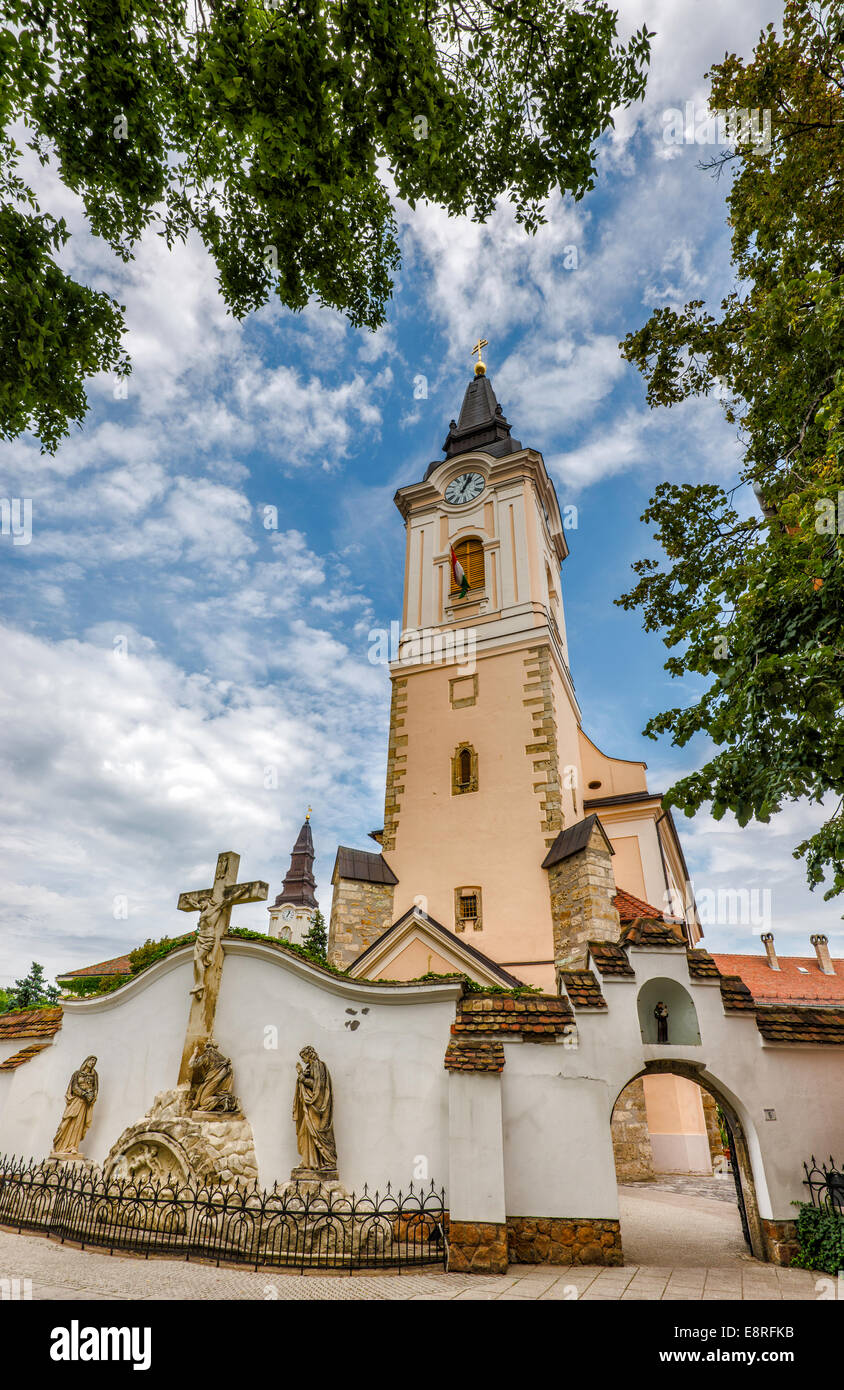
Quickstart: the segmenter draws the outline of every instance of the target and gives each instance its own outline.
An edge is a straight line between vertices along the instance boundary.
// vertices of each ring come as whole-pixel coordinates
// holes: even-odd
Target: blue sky
[[[655,745],[640,735],[649,714],[685,698],[663,670],[663,643],[612,603],[630,581],[630,563],[652,544],[639,517],[655,484],[665,478],[734,482],[739,449],[715,402],[692,402],[666,413],[647,410],[642,380],[620,359],[616,343],[658,304],[717,299],[731,286],[722,187],[697,167],[704,149],[664,144],[663,111],[705,99],[704,73],[727,49],[748,55],[759,30],[780,8],[754,0],[737,10],[725,0],[624,0],[619,23],[627,33],[644,19],[657,34],[648,96],[602,144],[598,188],[580,204],[552,200],[547,227],[528,239],[503,205],[486,227],[448,219],[435,207],[399,208],[404,259],[386,326],[374,336],[315,306],[297,317],[273,305],[240,326],[226,315],[207,257],[196,243],[171,253],[152,235],[125,269],[85,233],[75,201],[48,173],[38,173],[45,205],[74,229],[67,265],[124,302],[134,372],[124,401],[106,379],[93,383],[87,423],[49,459],[28,438],[3,448],[0,493],[33,499],[33,538],[25,547],[0,538],[4,595],[2,869],[1,985],[40,959],[51,973],[118,954],[145,939],[190,927],[174,908],[179,891],[207,884],[218,849],[237,849],[245,876],[279,883],[306,806],[313,805],[319,891],[326,909],[336,843],[367,845],[366,832],[382,824],[388,702],[387,671],[368,662],[369,631],[399,617],[405,535],[391,495],[436,459],[471,372],[470,345],[483,334],[490,377],[518,438],[543,452],[562,502],[579,508],[562,577],[572,665],[587,732],[610,754],[647,760],[652,790],[702,762],[706,749]],[[809,954],[808,932],[825,929],[841,951],[841,908],[809,893],[790,847],[821,819],[819,809],[794,805],[768,827],[715,824],[706,813],[680,826],[696,887],[768,889],[780,951]],[[711,948],[759,950],[751,929],[722,923],[706,929]],[[263,926],[266,910],[259,904],[237,914],[241,925]],[[267,507],[277,507],[278,529],[266,529]]]

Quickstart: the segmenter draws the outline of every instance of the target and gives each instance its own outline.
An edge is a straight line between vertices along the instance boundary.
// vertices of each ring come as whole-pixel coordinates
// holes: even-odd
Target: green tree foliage
[[[295,311],[314,299],[373,329],[383,322],[399,255],[391,197],[431,200],[453,213],[487,219],[500,196],[510,196],[526,229],[540,225],[544,201],[555,188],[579,198],[594,185],[594,142],[612,123],[612,109],[642,98],[651,37],[643,26],[625,45],[617,39],[615,12],[596,0],[458,0],[193,0],[5,0],[0,47],[0,438],[32,429],[49,451],[86,412],[85,380],[98,371],[127,375],[131,367],[122,348],[123,308],[113,298],[73,279],[57,263],[70,235],[65,221],[41,206],[22,172],[24,145],[57,170],[61,182],[80,197],[90,228],[125,263],[144,229],[154,225],[171,246],[196,231],[214,260],[221,294],[237,318],[275,297]]]
[[[844,794],[844,565],[844,430],[844,315],[841,304],[844,263],[844,4],[788,0],[781,39],[770,25],[761,35],[751,62],[729,55],[711,71],[710,109],[771,110],[771,147],[745,140],[720,154],[713,166],[732,176],[727,198],[736,286],[713,314],[698,300],[678,312],[664,306],[622,344],[623,354],[644,373],[650,406],[669,407],[691,396],[718,394],[729,422],[737,424],[743,455],[739,485],[747,485],[748,507],[717,485],[659,485],[642,519],[655,525],[667,561],[639,560],[637,586],[616,602],[643,611],[646,630],[663,630],[666,646],[679,650],[665,665],[671,675],[704,677],[705,691],[688,705],[655,715],[644,731],[653,737],[669,732],[680,747],[702,731],[718,750],[701,770],[677,782],[666,798],[689,815],[711,801],[715,818],[734,811],[739,823],[764,822],[787,801]],[[844,890],[844,824],[841,801],[822,828],[798,846],[812,888],[831,876],[828,898]]]
[[[9,992],[3,989],[0,989],[0,1014],[4,1013],[11,1007],[10,1002],[10,996]]]
[[[327,930],[322,912],[317,908],[311,916],[309,928],[302,942],[302,948],[312,956],[320,961],[327,962]]]
[[[58,1002],[59,992],[55,985],[48,984],[45,979],[43,966],[36,962],[32,962],[30,972],[25,978],[17,980],[7,994],[7,1010],[26,1009]]]

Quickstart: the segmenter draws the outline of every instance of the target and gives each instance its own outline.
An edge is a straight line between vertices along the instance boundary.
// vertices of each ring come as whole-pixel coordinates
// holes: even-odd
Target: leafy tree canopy
[[[739,483],[754,488],[760,504],[742,509],[734,495],[713,484],[660,485],[642,519],[654,523],[666,560],[641,559],[634,566],[639,581],[618,603],[643,610],[645,629],[663,631],[666,645],[679,651],[665,664],[671,675],[704,677],[706,690],[689,705],[655,715],[644,731],[653,737],[668,732],[679,747],[703,731],[720,750],[700,770],[676,783],[667,799],[690,815],[710,801],[717,819],[730,809],[743,826],[753,818],[765,823],[787,801],[844,794],[844,564],[844,313],[841,308],[844,253],[844,4],[788,0],[781,39],[768,25],[748,63],[730,54],[711,71],[710,109],[771,111],[770,146],[743,138],[712,163],[732,177],[727,198],[736,284],[714,313],[695,300],[679,312],[664,306],[622,344],[623,354],[643,372],[651,407],[669,407],[691,396],[718,394],[728,421],[737,424],[743,455]],[[841,801],[824,826],[793,851],[804,858],[811,887],[831,878],[827,899],[844,890],[844,823]]]
[[[214,259],[221,295],[237,318],[275,297],[297,311],[312,299],[342,311],[356,327],[381,325],[399,257],[391,193],[408,201],[431,200],[453,213],[487,219],[500,196],[510,196],[527,230],[543,221],[542,205],[555,187],[579,200],[595,183],[594,142],[612,123],[612,111],[643,96],[651,37],[643,26],[626,44],[618,41],[615,11],[594,0],[425,0],[131,0],[6,0],[0,46],[0,438],[32,429],[50,452],[86,412],[85,380],[99,370],[125,376],[131,368],[121,344],[124,310],[111,296],[74,279],[59,263],[70,234],[64,219],[41,205],[23,171],[24,146],[55,167],[62,183],[80,197],[90,229],[125,263],[144,230],[153,225],[171,246],[195,230]]]

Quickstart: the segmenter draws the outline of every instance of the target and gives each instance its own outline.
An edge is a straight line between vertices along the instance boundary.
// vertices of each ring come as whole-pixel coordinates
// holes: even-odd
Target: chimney
[[[770,932],[761,934],[761,940],[765,946],[768,964],[772,970],[779,971],[780,969],[774,945],[774,938],[773,933]]]
[[[814,946],[819,967],[822,972],[827,975],[834,975],[835,971],[833,963],[830,955],[827,936],[823,934],[815,934],[810,937],[811,944]]]

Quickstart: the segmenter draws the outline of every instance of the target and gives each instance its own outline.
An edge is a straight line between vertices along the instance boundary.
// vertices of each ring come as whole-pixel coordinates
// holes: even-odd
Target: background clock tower
[[[313,913],[318,906],[313,869],[315,854],[310,821],[310,807],[292,851],[289,869],[284,879],[280,893],[269,908],[269,935],[297,943],[301,943],[310,926]]]

